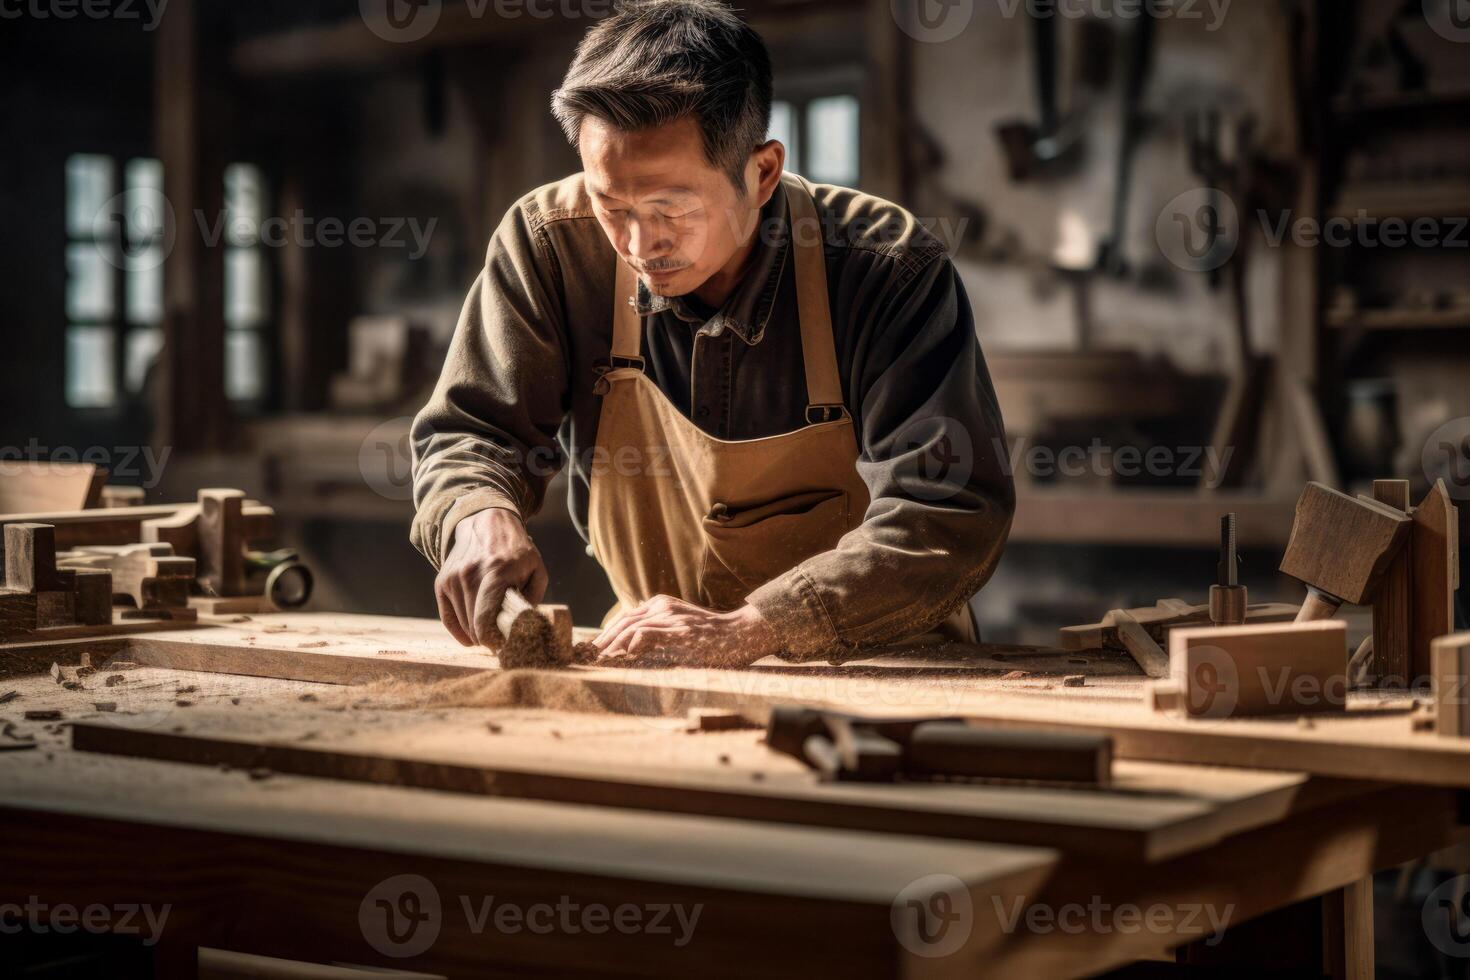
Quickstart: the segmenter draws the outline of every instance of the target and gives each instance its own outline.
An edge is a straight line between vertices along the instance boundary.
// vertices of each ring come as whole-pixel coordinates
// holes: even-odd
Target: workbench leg
[[[1369,876],[1323,897],[1322,921],[1324,974],[1336,980],[1371,980],[1375,974],[1373,879]]]

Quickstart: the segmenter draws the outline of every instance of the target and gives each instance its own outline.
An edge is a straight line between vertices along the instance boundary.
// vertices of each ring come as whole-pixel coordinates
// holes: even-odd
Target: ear
[[[758,207],[762,207],[768,202],[778,186],[784,169],[785,148],[779,141],[770,140],[753,150],[747,169],[747,185]]]

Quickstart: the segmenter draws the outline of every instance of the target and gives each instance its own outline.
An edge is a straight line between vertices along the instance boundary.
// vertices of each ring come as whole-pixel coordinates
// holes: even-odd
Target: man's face
[[[759,208],[754,164],[747,164],[746,192],[739,194],[726,173],[712,165],[706,157],[698,125],[688,117],[661,127],[634,132],[625,132],[591,116],[580,125],[579,146],[588,191],[599,223],[621,258],[637,272],[655,295],[678,296],[692,293],[729,263],[753,231]]]

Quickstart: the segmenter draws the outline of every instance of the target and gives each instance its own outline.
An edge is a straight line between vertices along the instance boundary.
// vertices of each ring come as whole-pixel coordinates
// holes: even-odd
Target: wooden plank
[[[1104,790],[1012,785],[916,784],[892,786],[823,782],[795,761],[764,748],[753,731],[719,741],[725,756],[735,755],[738,766],[720,764],[697,748],[704,740],[671,731],[660,733],[677,744],[644,750],[635,761],[612,735],[592,758],[583,745],[538,738],[519,743],[503,734],[489,735],[481,718],[445,717],[428,726],[414,716],[369,717],[298,708],[286,715],[203,709],[173,715],[171,730],[140,728],[127,721],[77,721],[72,728],[72,745],[79,751],[248,770],[259,767],[301,775],[484,795],[999,843],[1048,846],[1067,852],[1134,861],[1158,861],[1212,845],[1226,836],[1278,820],[1299,809],[1361,792],[1363,784],[1326,781],[1310,786],[1302,775],[1123,762],[1115,765],[1112,785]]]
[[[593,972],[609,963],[635,963],[647,975],[751,975],[956,976],[977,971],[1003,934],[995,916],[977,914],[962,948],[941,960],[909,954],[889,923],[896,899],[929,900],[922,880],[937,873],[979,912],[1036,892],[1058,859],[1050,850],[582,808],[278,776],[263,783],[230,773],[79,754],[59,764],[7,763],[0,887],[6,894],[40,895],[49,903],[121,900],[170,906],[169,939],[290,958],[309,958],[468,976],[537,970],[552,975]],[[703,907],[696,929],[677,947],[668,933],[560,928],[553,932],[480,928],[461,906],[462,895],[475,911],[486,898],[516,907],[674,904]],[[413,887],[440,908],[438,936],[408,957],[397,943],[374,946],[374,894],[397,900],[402,887]],[[812,935],[843,936],[842,944],[812,943]]]
[[[1208,604],[1190,604],[1178,599],[1160,599],[1155,606],[1111,611],[1098,623],[1064,627],[1059,630],[1059,644],[1063,649],[1080,650],[1101,647],[1117,649],[1126,649],[1117,627],[1118,612],[1126,613],[1143,626],[1150,637],[1159,644],[1167,644],[1168,630],[1176,626],[1211,625]],[[1300,606],[1287,603],[1254,603],[1247,607],[1246,622],[1289,622],[1295,619]]]
[[[0,514],[19,513],[42,510],[79,510],[97,507],[108,472],[92,463],[71,463],[22,459],[5,461],[0,467]]]
[[[1434,639],[1454,632],[1454,598],[1458,561],[1458,535],[1457,512],[1441,480],[1437,480],[1434,486],[1414,510],[1411,544],[1411,634],[1410,645],[1411,667],[1414,677],[1423,678],[1432,675],[1431,649]]]
[[[79,547],[122,545],[144,541],[143,526],[147,521],[172,519],[191,523],[197,516],[198,506],[195,502],[174,504],[88,510],[38,512],[15,514],[0,514],[0,526],[16,523],[36,523],[53,525],[56,529],[56,544],[60,550],[71,550]],[[275,511],[254,501],[247,501],[243,510],[246,540],[263,540],[274,536]],[[175,548],[181,554],[195,554],[190,534],[190,548]]]
[[[1410,580],[1412,545],[1412,537],[1391,563],[1373,601],[1373,666],[1371,672],[1375,685],[1387,687],[1407,687],[1413,680],[1409,651],[1411,630],[1410,611]],[[1410,488],[1408,480],[1374,480],[1373,497],[1377,501],[1407,514],[1410,509]]]

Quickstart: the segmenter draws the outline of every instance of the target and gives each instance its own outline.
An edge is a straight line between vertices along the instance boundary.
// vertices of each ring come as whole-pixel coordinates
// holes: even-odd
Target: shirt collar
[[[684,322],[699,325],[698,332],[711,336],[718,336],[728,329],[748,345],[758,344],[763,336],[773,308],[789,244],[788,208],[784,188],[779,187],[761,211],[757,231],[756,249],[747,272],[734,292],[722,307],[712,315],[705,315],[694,296],[665,297],[652,294],[640,277],[637,286],[636,308],[641,316],[668,311]]]

